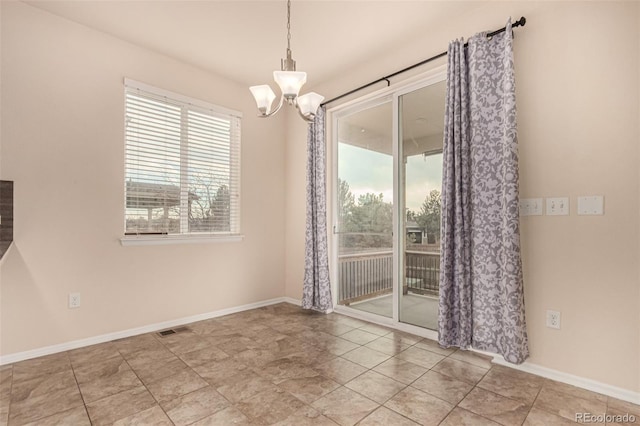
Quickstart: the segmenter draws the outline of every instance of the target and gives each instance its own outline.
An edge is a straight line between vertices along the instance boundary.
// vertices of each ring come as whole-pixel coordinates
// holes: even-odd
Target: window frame
[[[124,108],[123,115],[124,164],[123,183],[124,195],[123,216],[124,234],[120,239],[121,245],[125,246],[148,245],[158,245],[192,243],[208,243],[237,242],[242,241],[241,224],[241,141],[242,113],[238,111],[216,105],[130,79],[124,78],[123,103]],[[237,185],[237,195],[229,208],[236,210],[231,212],[231,219],[235,225],[229,232],[188,232],[188,211],[181,205],[179,211],[180,233],[127,233],[127,159],[126,155],[128,144],[126,126],[127,93],[138,91],[152,95],[159,98],[166,98],[169,105],[179,104],[181,109],[180,128],[180,154],[179,159],[181,164],[180,181],[180,192],[189,192],[188,183],[189,174],[182,171],[187,161],[188,149],[188,140],[185,130],[189,112],[227,118],[233,123],[237,120],[237,129],[232,133],[229,148],[229,155],[233,164],[230,168],[230,174],[235,175],[232,179]]]

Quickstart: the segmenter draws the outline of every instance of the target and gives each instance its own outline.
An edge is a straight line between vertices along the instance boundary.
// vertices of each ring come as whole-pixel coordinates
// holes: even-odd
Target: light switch
[[[604,208],[604,196],[582,196],[578,198],[578,215],[604,215],[603,207]]]
[[[520,199],[520,216],[530,216],[541,215],[544,213],[542,208],[543,202],[542,198],[531,198],[529,199]]]
[[[554,198],[546,198],[546,215],[569,215],[569,197],[556,197]]]

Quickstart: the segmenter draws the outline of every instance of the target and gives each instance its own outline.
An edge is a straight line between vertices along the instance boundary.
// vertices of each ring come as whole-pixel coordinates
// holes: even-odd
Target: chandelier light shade
[[[256,101],[258,109],[261,115],[267,115],[270,113],[271,105],[276,96],[272,89],[267,85],[262,85],[258,86],[253,86],[249,88],[254,97]]]
[[[316,113],[324,97],[314,92],[299,96],[300,91],[307,79],[307,73],[296,71],[296,62],[292,59],[290,45],[291,34],[290,33],[290,0],[287,0],[287,40],[286,59],[281,59],[281,71],[274,71],[273,76],[275,81],[279,87],[281,92],[280,100],[275,109],[271,109],[276,96],[272,89],[267,85],[252,86],[249,88],[256,102],[260,117],[269,117],[278,112],[286,100],[287,104],[295,106],[298,112],[303,119],[309,122],[313,122]]]
[[[310,93],[299,96],[297,100],[297,104],[300,112],[303,116],[311,115],[315,115],[316,112],[321,103],[324,99],[324,97],[314,92],[310,92]]]
[[[280,88],[283,96],[288,100],[293,99],[297,97],[302,86],[306,81],[306,72],[286,71],[274,71],[273,73],[274,79]]]

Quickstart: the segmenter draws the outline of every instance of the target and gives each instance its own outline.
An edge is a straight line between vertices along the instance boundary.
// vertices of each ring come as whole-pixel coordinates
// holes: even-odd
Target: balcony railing
[[[391,293],[393,284],[393,261],[392,252],[377,252],[375,253],[363,253],[343,255],[339,256],[339,283],[338,288],[339,292],[338,299],[338,304],[347,304],[385,294]]]
[[[339,256],[339,263],[338,304],[348,304],[382,295],[391,293],[393,285],[393,257],[391,251],[380,252],[347,254]],[[437,296],[439,288],[439,273],[440,253],[408,250],[405,253],[405,282],[403,288],[403,293],[411,292],[417,294]]]
[[[440,253],[436,252],[405,251],[405,268],[406,286],[408,290],[414,293],[426,295],[438,295],[439,288],[440,258]]]

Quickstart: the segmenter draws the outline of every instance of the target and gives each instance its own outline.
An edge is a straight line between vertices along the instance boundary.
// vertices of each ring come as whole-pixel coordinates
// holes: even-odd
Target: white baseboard
[[[640,392],[636,392],[614,386],[594,380],[574,375],[527,362],[517,365],[507,362],[502,356],[481,351],[477,351],[487,355],[493,356],[493,363],[536,375],[571,385],[608,396],[636,404],[640,404]]]
[[[284,302],[292,304],[297,306],[301,306],[301,300],[292,298],[290,297],[284,297],[283,300]]]
[[[157,331],[169,328],[209,319],[275,304],[285,302],[292,303],[287,298],[281,297],[239,306],[167,321],[130,329],[72,341],[17,353],[0,356],[0,366],[38,357],[62,352],[70,350],[107,342],[114,340]]]

